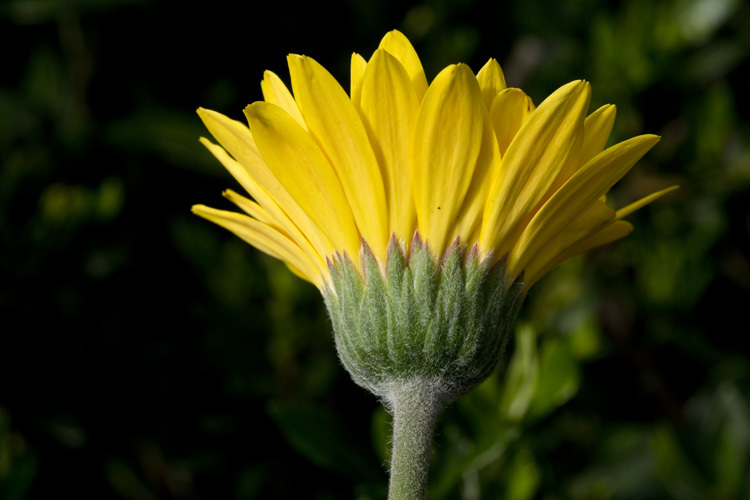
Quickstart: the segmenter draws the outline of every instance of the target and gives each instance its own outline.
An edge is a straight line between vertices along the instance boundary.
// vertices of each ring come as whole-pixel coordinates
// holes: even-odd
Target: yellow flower
[[[244,108],[247,125],[203,108],[197,112],[219,144],[200,139],[253,198],[227,190],[224,195],[246,214],[194,205],[193,212],[226,228],[263,251],[285,262],[291,270],[320,288],[331,318],[339,358],[356,383],[377,395],[394,415],[390,499],[423,498],[435,421],[444,407],[483,381],[496,366],[528,287],[566,258],[627,235],[633,227],[622,218],[674,188],[664,189],[617,211],[606,205],[605,194],[659,139],[653,135],[642,135],[604,149],[615,118],[615,106],[606,105],[588,115],[590,84],[576,80],[561,87],[536,107],[523,91],[507,87],[500,65],[492,58],[476,75],[463,63],[444,68],[429,85],[419,59],[409,41],[399,31],[388,32],[369,61],[356,54],[352,55],[350,94],[313,58],[289,55],[292,93],[273,72],[266,72],[261,84],[264,100]]]
[[[505,256],[510,282],[522,275],[525,289],[563,260],[627,235],[633,227],[622,218],[674,188],[662,190],[615,212],[603,201],[608,190],[659,140],[655,135],[642,135],[604,149],[615,119],[615,107],[607,104],[587,116],[591,89],[586,81],[574,81],[561,87],[536,107],[522,90],[507,87],[500,65],[492,58],[476,75],[463,63],[446,67],[429,85],[416,52],[404,35],[394,30],[386,35],[369,61],[357,54],[352,55],[350,96],[323,66],[307,56],[288,55],[292,93],[273,72],[266,71],[261,86],[264,99],[244,109],[247,125],[210,110],[197,110],[219,146],[202,137],[201,141],[252,196],[252,200],[230,190],[223,194],[247,214],[194,205],[193,212],[230,230],[255,247],[285,262],[293,272],[324,290],[331,277],[327,261],[336,254],[359,255],[364,240],[384,268],[387,246],[392,234],[408,247],[416,230],[437,260],[457,240],[468,248],[476,244],[480,255],[498,260]]]

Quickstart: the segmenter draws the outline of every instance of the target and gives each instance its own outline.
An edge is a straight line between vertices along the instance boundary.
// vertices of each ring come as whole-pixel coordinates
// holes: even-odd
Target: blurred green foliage
[[[445,412],[438,429],[428,498],[582,499],[750,499],[750,353],[746,311],[750,297],[750,6],[741,0],[535,0],[496,2],[483,0],[355,1],[243,4],[221,0],[200,7],[166,0],[6,0],[0,6],[3,66],[0,72],[0,409],[0,498],[11,500],[67,496],[120,499],[385,498],[389,417],[371,396],[353,385],[337,362],[328,321],[318,291],[293,276],[285,267],[188,212],[193,202],[221,206],[220,191],[236,184],[196,141],[206,133],[192,110],[203,105],[240,119],[243,106],[261,97],[258,84],[265,68],[284,76],[284,55],[290,51],[312,55],[346,83],[351,50],[369,55],[387,29],[400,28],[413,40],[431,78],[445,65],[463,60],[477,70],[490,56],[500,60],[510,85],[523,87],[537,103],[564,82],[583,77],[593,83],[593,107],[612,101],[619,109],[612,141],[647,132],[661,134],[662,142],[614,189],[611,199],[618,206],[676,182],[681,190],[630,217],[637,229],[629,238],[566,263],[534,287],[497,374]]]

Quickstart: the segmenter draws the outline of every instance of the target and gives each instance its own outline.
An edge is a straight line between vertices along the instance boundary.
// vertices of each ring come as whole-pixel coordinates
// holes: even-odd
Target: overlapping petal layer
[[[264,99],[245,108],[247,125],[202,108],[198,113],[219,145],[201,140],[250,195],[252,200],[230,191],[224,195],[248,215],[195,205],[194,212],[232,231],[261,250],[285,262],[297,274],[324,290],[330,278],[325,261],[337,253],[357,257],[364,241],[385,268],[387,243],[393,234],[407,247],[416,230],[437,259],[456,240],[469,247],[477,243],[480,254],[493,259],[506,258],[511,281],[521,276],[527,287],[568,257],[625,236],[633,227],[622,218],[674,188],[659,191],[616,212],[602,201],[607,192],[659,139],[653,135],[639,136],[605,149],[615,117],[615,106],[605,105],[587,116],[591,91],[588,82],[576,81],[564,85],[537,106],[520,89],[508,88],[499,64],[492,58],[476,75],[462,63],[444,68],[429,85],[417,53],[402,33],[388,32],[370,59],[353,54],[349,96],[328,71],[308,56],[288,56],[292,92],[276,74],[267,71],[261,84]]]

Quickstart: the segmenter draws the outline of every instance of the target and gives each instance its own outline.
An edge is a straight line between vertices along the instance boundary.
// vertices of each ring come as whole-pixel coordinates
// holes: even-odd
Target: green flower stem
[[[393,438],[389,492],[388,500],[424,500],[433,437],[437,418],[444,408],[445,404],[439,385],[432,381],[416,378],[401,382],[395,382],[385,396],[393,416]]]

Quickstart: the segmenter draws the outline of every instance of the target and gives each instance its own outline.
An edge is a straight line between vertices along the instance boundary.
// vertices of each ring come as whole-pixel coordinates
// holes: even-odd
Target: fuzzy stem
[[[421,379],[412,379],[394,384],[386,396],[387,402],[393,415],[393,440],[389,492],[388,500],[424,500],[430,458],[432,440],[438,415],[442,412],[445,406],[438,383]]]

